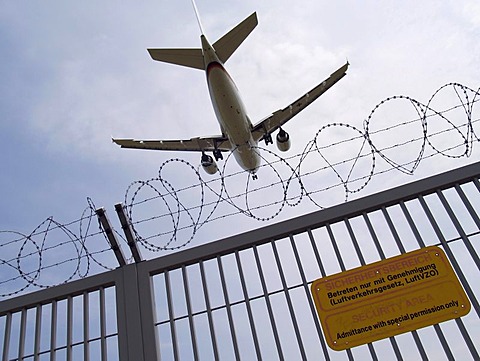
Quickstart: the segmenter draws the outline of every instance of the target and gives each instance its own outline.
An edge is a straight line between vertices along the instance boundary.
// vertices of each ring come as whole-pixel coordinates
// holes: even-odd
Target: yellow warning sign
[[[443,250],[432,246],[316,280],[312,283],[311,290],[327,343],[333,350],[342,350],[424,327],[465,315],[470,311],[470,303]]]

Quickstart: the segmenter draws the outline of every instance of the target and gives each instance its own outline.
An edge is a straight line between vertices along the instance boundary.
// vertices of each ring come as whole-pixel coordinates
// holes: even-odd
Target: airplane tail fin
[[[258,21],[256,13],[254,12],[212,45],[220,61],[226,62],[235,51],[257,25]],[[202,49],[198,48],[194,48],[192,49],[147,49],[151,57],[155,60],[184,66],[204,70],[205,68]]]
[[[214,48],[220,60],[225,63],[234,52],[246,38],[254,29],[258,23],[256,12],[254,12],[248,17],[244,20],[222,37],[213,44],[213,48]]]

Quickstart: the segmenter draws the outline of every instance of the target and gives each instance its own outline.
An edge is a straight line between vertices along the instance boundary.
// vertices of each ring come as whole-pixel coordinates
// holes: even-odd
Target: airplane
[[[288,121],[304,109],[346,75],[347,69],[349,65],[348,61],[326,79],[286,107],[276,111],[257,123],[253,124],[248,116],[236,85],[226,70],[224,64],[239,46],[258,24],[257,13],[253,13],[214,43],[210,44],[204,34],[195,4],[193,2],[201,33],[201,48],[157,49],[147,49],[153,60],[204,70],[206,74],[207,83],[214,111],[220,127],[221,135],[210,137],[199,137],[183,140],[154,140],[112,139],[113,142],[125,148],[178,151],[188,151],[201,152],[201,164],[206,173],[212,175],[218,172],[216,161],[223,159],[222,152],[233,152],[234,157],[241,168],[249,172],[254,180],[258,177],[256,173],[261,164],[261,158],[258,151],[258,143],[263,140],[266,145],[273,144],[272,133],[278,130],[276,137],[277,148],[281,151],[289,151],[291,144],[290,135],[281,127]],[[206,153],[212,152],[213,157]]]

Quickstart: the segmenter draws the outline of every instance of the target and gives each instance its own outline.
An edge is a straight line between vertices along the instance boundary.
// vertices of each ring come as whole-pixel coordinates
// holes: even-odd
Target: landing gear
[[[265,142],[265,145],[268,146],[268,144],[273,144],[273,142],[271,134],[265,134],[263,138]]]
[[[213,151],[213,155],[216,161],[221,160],[223,160],[223,156],[221,151],[218,149],[214,149]]]

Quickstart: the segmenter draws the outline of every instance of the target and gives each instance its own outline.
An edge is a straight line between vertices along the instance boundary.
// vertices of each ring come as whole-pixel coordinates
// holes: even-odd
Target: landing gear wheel
[[[265,134],[264,137],[265,145],[268,146],[268,144],[273,144],[273,142],[271,134]]]
[[[223,156],[221,151],[219,149],[215,149],[213,152],[214,157],[216,161],[221,160],[223,160]]]

